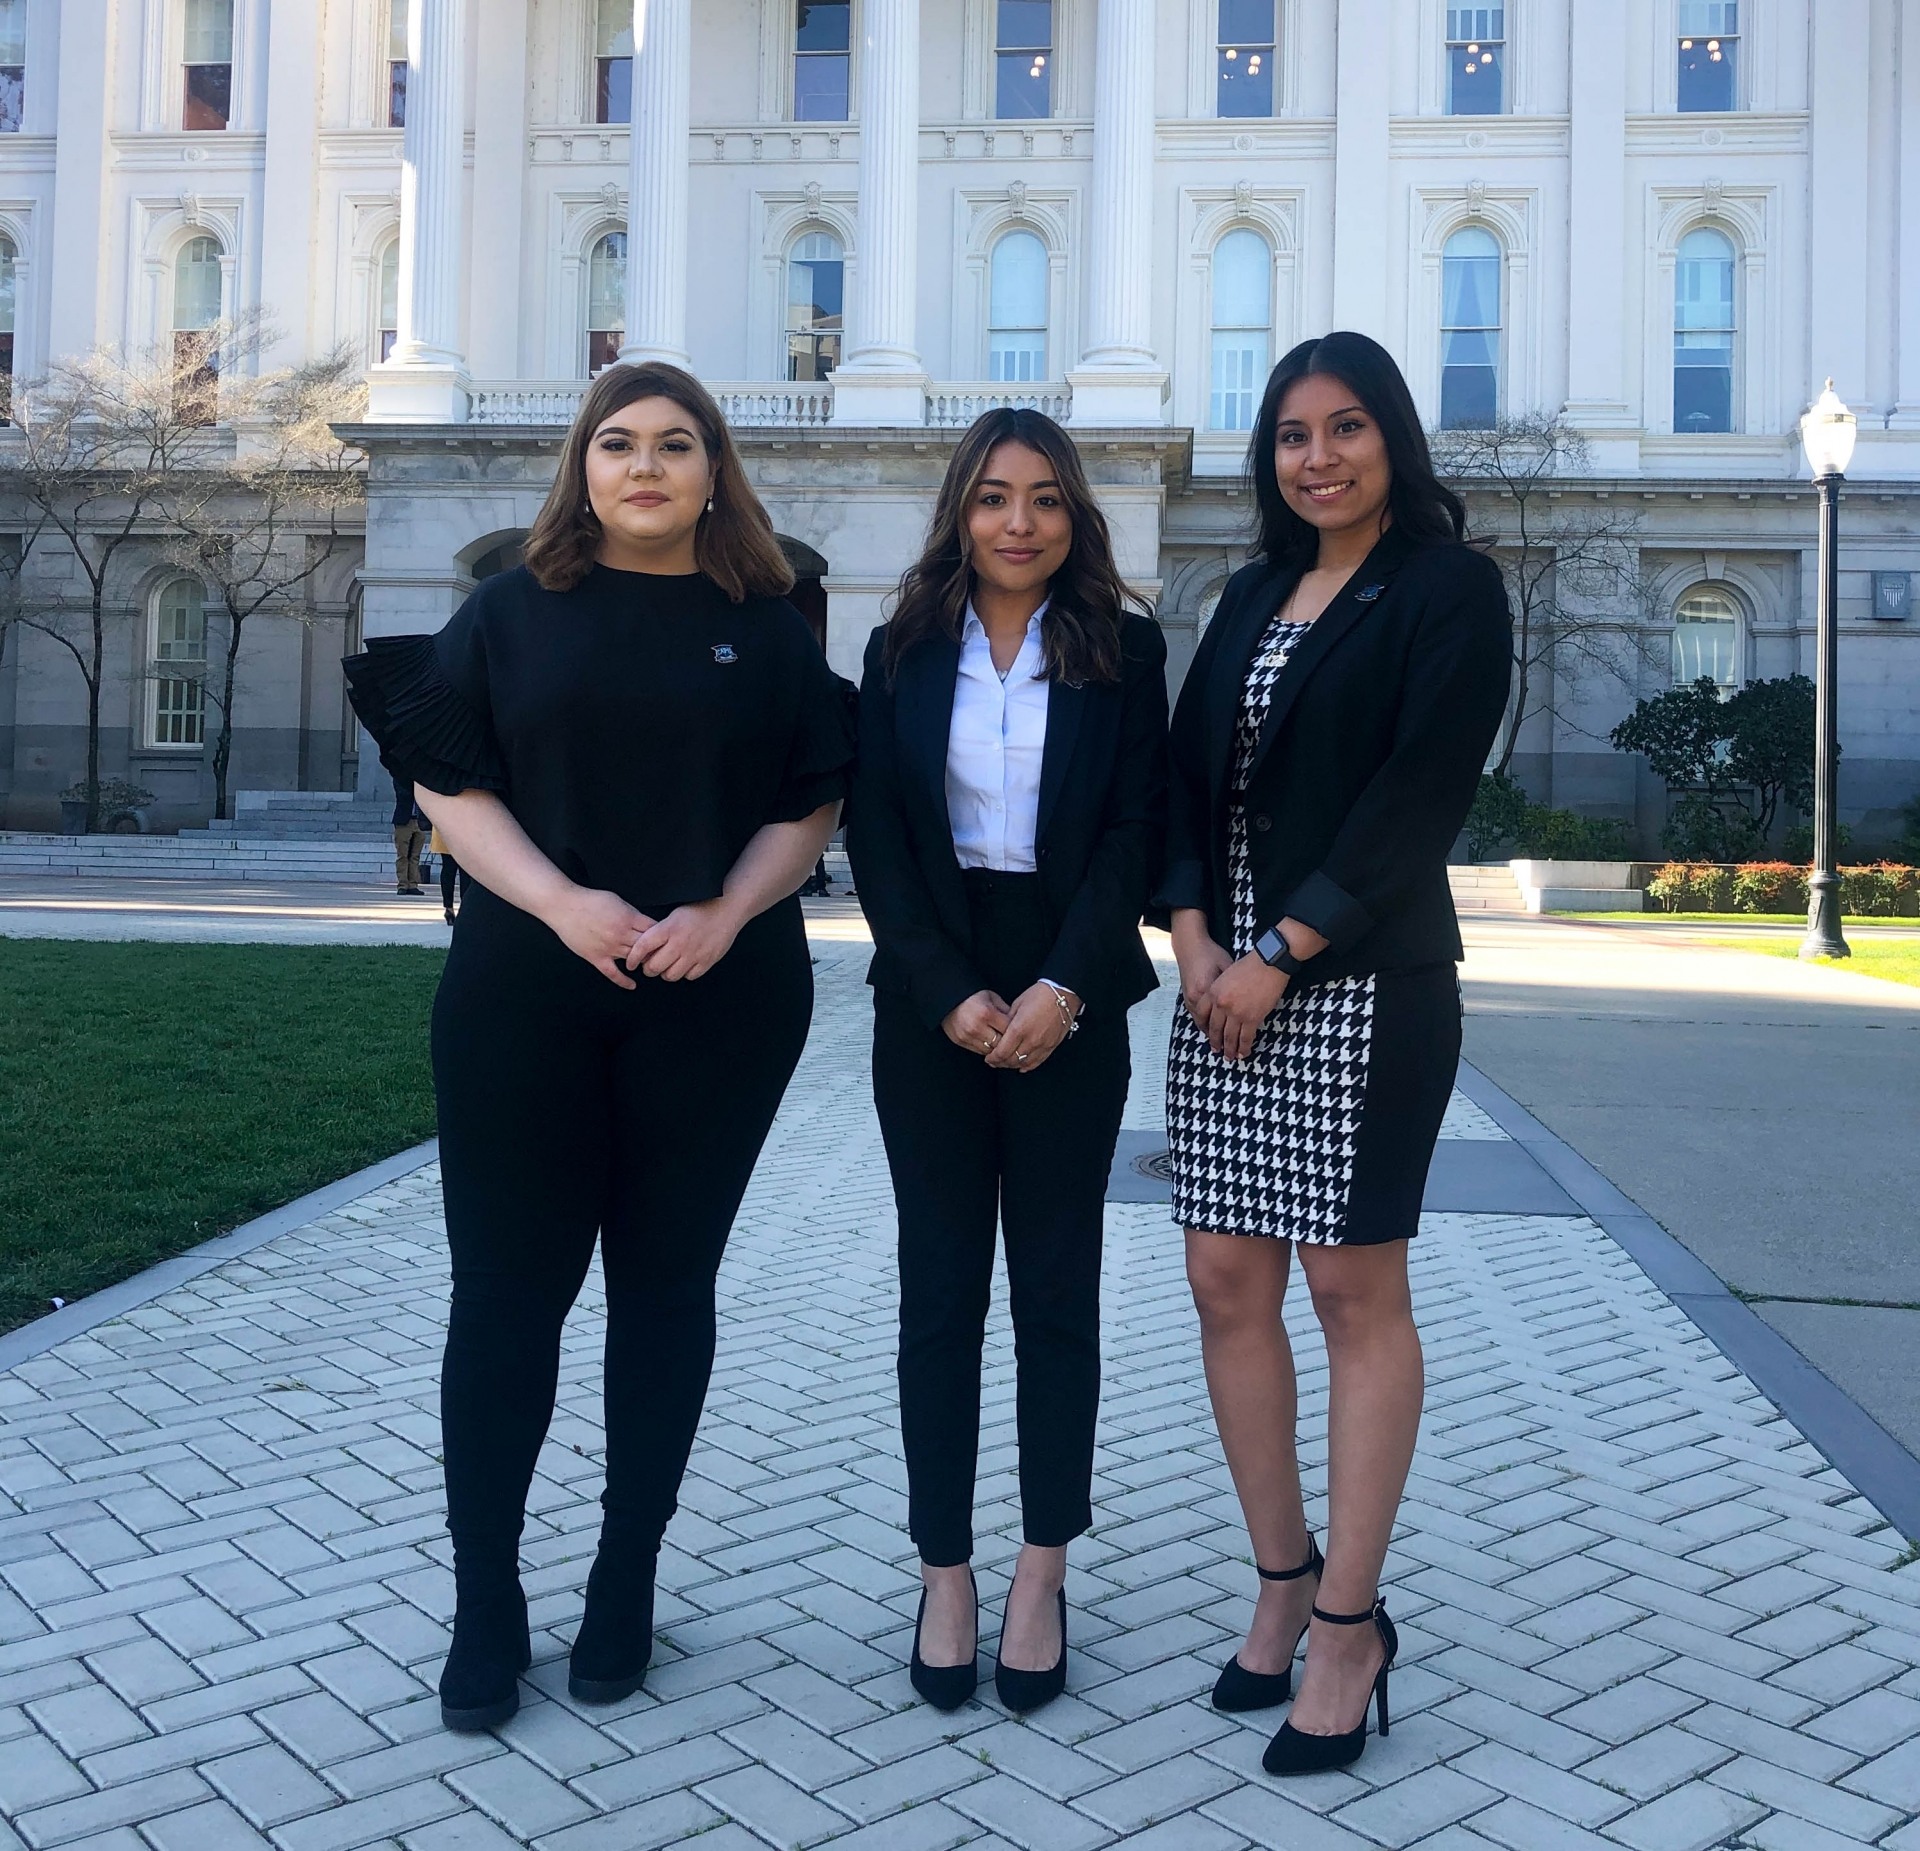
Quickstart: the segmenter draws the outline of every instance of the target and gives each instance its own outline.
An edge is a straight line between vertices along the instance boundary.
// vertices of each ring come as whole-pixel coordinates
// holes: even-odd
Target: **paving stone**
[[[1086,1851],[1109,1842],[1113,1835],[1102,1825],[1078,1814],[1007,1775],[992,1775],[952,1796],[947,1804],[1026,1851]]]
[[[103,1791],[89,1792],[20,1815],[13,1821],[22,1838],[32,1847],[51,1846],[123,1826],[131,1826],[184,1808],[208,1797],[207,1787],[191,1770],[179,1770],[121,1784]]]
[[[90,1783],[75,1764],[52,1743],[34,1734],[8,1743],[0,1759],[0,1816],[17,1816],[53,1802],[92,1791]]]
[[[1850,1795],[1825,1782],[1819,1782],[1749,1757],[1739,1757],[1709,1775],[1710,1783],[1755,1803],[1868,1843],[1903,1822],[1904,1812]]]
[[[447,1775],[446,1784],[523,1841],[529,1841],[591,1816],[595,1808],[552,1777],[518,1756],[501,1755]]]
[[[149,1733],[146,1725],[110,1690],[96,1683],[27,1703],[25,1711],[65,1755],[76,1760],[91,1754],[145,1738]]]
[[[216,1799],[142,1824],[145,1841],[156,1851],[267,1851],[271,1841],[253,1828],[229,1805]]]
[[[1162,1761],[1150,1768],[1081,1795],[1074,1805],[1079,1810],[1129,1839],[1150,1826],[1197,1807],[1237,1784],[1233,1776],[1215,1764],[1190,1754]]]
[[[1431,1767],[1342,1808],[1335,1820],[1390,1846],[1406,1846],[1494,1804],[1500,1796],[1493,1790],[1446,1767]]]
[[[208,1782],[252,1825],[264,1830],[337,1803],[337,1795],[279,1746],[264,1746],[209,1763],[201,1770]]]
[[[795,1851],[824,1839],[844,1825],[842,1816],[768,1769],[751,1765],[701,1783],[697,1791],[701,1797],[783,1851]]]
[[[921,1806],[925,1801],[946,1796],[989,1776],[991,1766],[974,1747],[980,1738],[970,1738],[965,1748],[943,1744],[816,1791],[819,1797],[854,1820],[869,1824]]]
[[[1631,1800],[1585,1777],[1553,1768],[1513,1749],[1489,1742],[1453,1759],[1448,1764],[1452,1771],[1477,1781],[1497,1793],[1522,1800],[1539,1809],[1583,1827],[1594,1828],[1630,1809]]]
[[[1709,1851],[1764,1816],[1767,1808],[1705,1783],[1693,1783],[1674,1790],[1608,1826],[1607,1834],[1637,1851]]]

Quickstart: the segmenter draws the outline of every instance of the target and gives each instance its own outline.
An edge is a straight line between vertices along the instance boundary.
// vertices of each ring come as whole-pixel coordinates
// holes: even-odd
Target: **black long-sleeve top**
[[[1390,530],[1299,642],[1278,678],[1250,777],[1239,794],[1229,790],[1234,731],[1250,660],[1262,633],[1301,575],[1256,562],[1231,578],[1182,688],[1172,721],[1169,862],[1155,902],[1160,918],[1185,907],[1203,910],[1217,943],[1233,943],[1228,857],[1228,803],[1244,803],[1258,925],[1262,930],[1292,916],[1324,935],[1328,948],[1306,963],[1302,982],[1452,961],[1463,954],[1445,863],[1465,819],[1509,694],[1512,622],[1500,570],[1488,557],[1459,544],[1413,544]]]
[[[437,634],[378,638],[345,663],[353,705],[393,774],[443,794],[478,788],[498,793],[533,843],[568,877],[653,913],[715,897],[750,838],[766,823],[799,820],[848,791],[854,753],[846,685],[833,675],[803,618],[781,597],[751,597],[735,605],[707,576],[635,574],[596,565],[575,589],[549,593],[523,567],[486,580]]]

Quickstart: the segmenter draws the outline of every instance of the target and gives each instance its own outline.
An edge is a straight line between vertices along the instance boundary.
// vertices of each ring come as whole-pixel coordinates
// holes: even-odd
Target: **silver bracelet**
[[[1073,1011],[1069,1005],[1068,998],[1071,993],[1063,986],[1049,979],[1043,977],[1039,980],[1053,993],[1066,1025],[1066,1033],[1069,1037],[1077,1032],[1080,1025],[1079,1014]]]

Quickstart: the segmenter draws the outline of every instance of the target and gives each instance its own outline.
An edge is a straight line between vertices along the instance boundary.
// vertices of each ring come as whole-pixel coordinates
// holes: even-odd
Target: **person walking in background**
[[[437,862],[440,890],[446,924],[451,926],[455,923],[457,910],[456,891],[463,901],[469,877],[447,850],[438,828],[431,830],[431,851]]]
[[[1463,506],[1435,477],[1408,387],[1387,351],[1361,334],[1338,333],[1295,347],[1271,373],[1247,455],[1259,525],[1254,560],[1230,580],[1184,684],[1172,723],[1171,832],[1161,903],[1169,910],[1182,990],[1169,1053],[1168,1118],[1176,1217],[1183,1226],[1212,1402],[1263,1583],[1249,1636],[1220,1675],[1212,1701],[1223,1710],[1254,1710],[1286,1700],[1299,1639],[1309,1644],[1299,1698],[1264,1756],[1269,1772],[1293,1774],[1348,1764],[1364,1750],[1370,1693],[1388,1732],[1387,1679],[1398,1645],[1377,1586],[1417,1436],[1425,1368],[1408,1292],[1408,1249],[1461,1048],[1460,939],[1445,868],[1508,697],[1512,624],[1498,567],[1462,544]],[[1306,1529],[1296,1450],[1297,1387],[1281,1306],[1296,1245],[1329,1357],[1328,1542],[1324,1558]]]
[[[394,779],[395,799],[392,824],[395,852],[396,895],[424,896],[421,856],[427,842],[427,829],[422,812],[417,805],[412,780],[397,774]]]
[[[570,1657],[569,1690],[582,1703],[616,1702],[639,1688],[651,1656],[655,1567],[695,1434],[715,1351],[715,1276],[736,1211],[809,1029],[813,977],[796,891],[824,848],[849,780],[854,747],[843,692],[803,619],[783,598],[792,576],[713,399],[686,371],[660,364],[606,368],[587,389],[521,567],[486,580],[438,635],[380,638],[346,664],[356,711],[388,758],[410,777],[453,856],[473,874],[433,1013],[432,1047],[453,1287],[442,1382],[443,1456],[456,1588],[454,1636],[438,1689],[449,1728],[486,1729],[513,1715],[531,1647],[517,1557],[530,1482],[555,1403],[561,1332],[599,1239],[606,1278],[606,1479],[599,1546]]]
[[[1088,1528],[1100,1365],[1098,1328],[1103,1202],[1129,1077],[1126,1010],[1156,983],[1138,931],[1165,823],[1165,641],[1116,572],[1106,525],[1069,437],[1037,411],[993,410],[970,427],[949,464],[923,552],[866,652],[848,853],[875,944],[874,1092],[899,1211],[899,1388],[912,1534],[924,1578],[910,1671],[917,1691],[942,1710],[957,1707],[977,1686],[978,1597],[971,1569],[983,1345],[998,1220],[1004,1235],[1018,1365],[1017,1416],[1024,1543],[1008,1593],[995,1677],[1001,1701],[1018,1711],[1049,1701],[1066,1683],[1066,1544]]]

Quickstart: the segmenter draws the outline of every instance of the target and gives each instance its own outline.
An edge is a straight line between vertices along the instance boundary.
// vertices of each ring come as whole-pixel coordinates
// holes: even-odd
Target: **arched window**
[[[1727,432],[1734,430],[1735,253],[1732,241],[1722,232],[1703,226],[1687,234],[1677,247],[1674,334],[1674,431],[1688,434]]]
[[[800,235],[788,252],[785,330],[788,380],[819,381],[828,378],[840,361],[843,337],[844,247],[834,234],[816,229]]]
[[[162,586],[154,598],[150,621],[148,743],[153,746],[202,746],[205,736],[205,700],[204,667],[208,655],[203,587],[191,578],[178,578]]]
[[[384,362],[389,359],[397,342],[399,246],[396,238],[386,245],[381,255],[379,269],[376,341],[378,361]]]
[[[0,421],[10,421],[12,388],[15,364],[17,250],[11,238],[0,235]]]
[[[1502,247],[1494,235],[1482,226],[1462,226],[1449,237],[1443,250],[1441,336],[1442,366],[1440,422],[1443,428],[1489,428],[1496,420],[1499,402],[1502,319]]]
[[[1212,262],[1210,429],[1226,431],[1251,431],[1258,401],[1270,364],[1272,305],[1272,251],[1265,238],[1253,230],[1242,228],[1229,231],[1215,246]]]
[[[1724,691],[1738,686],[1739,609],[1729,595],[1709,587],[1698,587],[1682,598],[1676,608],[1672,647],[1673,680],[1676,686],[1686,685],[1703,678],[1712,679]]]
[[[589,376],[616,362],[625,337],[628,240],[626,232],[611,232],[598,239],[591,252],[588,269],[586,370]]]
[[[219,362],[218,346],[209,331],[215,329],[222,316],[222,252],[216,239],[202,235],[186,241],[175,258],[172,317],[174,370],[173,390],[176,415],[188,422],[213,423],[215,416]]]
[[[1042,380],[1048,377],[1048,263],[1046,250],[1037,234],[1019,229],[1002,236],[993,247],[990,263],[989,345],[990,377],[998,381]]]

